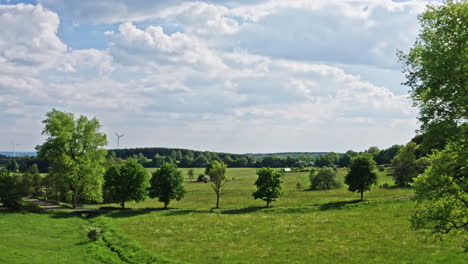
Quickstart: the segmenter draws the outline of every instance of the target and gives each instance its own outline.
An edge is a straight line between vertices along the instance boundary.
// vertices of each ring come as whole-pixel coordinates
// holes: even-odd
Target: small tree
[[[224,193],[224,188],[227,182],[227,180],[225,174],[227,167],[227,165],[223,162],[217,161],[215,160],[210,163],[206,169],[206,174],[211,177],[210,178],[212,185],[212,187],[216,195],[216,208],[219,208],[219,202],[220,198]]]
[[[349,186],[347,190],[354,192],[360,192],[361,196],[361,202],[363,199],[363,193],[368,190],[370,190],[371,185],[377,183],[377,175],[374,170],[376,165],[372,155],[370,154],[363,154],[353,158],[349,173],[345,176],[345,183]]]
[[[278,171],[268,167],[266,167],[258,170],[257,172],[258,178],[255,183],[257,187],[257,191],[252,194],[255,199],[261,199],[267,202],[266,207],[268,208],[271,202],[278,198],[282,196],[281,190],[282,178],[282,174]]]
[[[194,169],[189,169],[187,173],[188,177],[190,181],[193,181],[194,177]]]
[[[24,186],[20,180],[18,176],[11,176],[8,170],[0,170],[0,202],[2,202],[4,206],[13,209],[18,209],[21,207],[21,203],[22,197],[26,194]]]
[[[339,187],[340,185],[337,178],[337,172],[332,168],[326,167],[322,167],[317,174],[310,177],[311,181],[311,189],[314,190],[327,190]]]
[[[104,177],[105,182],[104,187],[104,193],[105,197],[108,202],[116,202],[120,204],[122,208],[125,208],[125,202],[132,201],[139,202],[144,201],[148,194],[149,182],[149,175],[146,169],[139,163],[133,159],[129,159],[123,166],[113,166],[108,169]]]
[[[160,169],[156,170],[153,174],[150,183],[151,185],[149,194],[152,199],[157,197],[159,201],[164,203],[165,210],[169,204],[171,200],[175,199],[178,201],[183,198],[186,192],[183,186],[183,178],[182,174],[174,163],[163,163]]]
[[[405,146],[401,148],[396,156],[392,160],[393,172],[393,176],[395,183],[399,186],[408,186],[418,174],[416,164],[415,162],[416,160],[415,152],[416,148],[416,143],[410,142]]]

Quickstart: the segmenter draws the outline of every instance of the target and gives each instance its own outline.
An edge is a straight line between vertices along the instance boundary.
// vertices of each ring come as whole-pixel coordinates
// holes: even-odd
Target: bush
[[[103,231],[100,227],[96,226],[89,226],[87,229],[88,233],[87,234],[88,238],[92,240],[93,241],[97,241],[102,235]]]
[[[26,193],[25,188],[23,184],[20,180],[18,176],[10,176],[9,171],[5,170],[0,170],[0,200],[5,207],[12,209],[20,209],[21,207],[22,198]]]
[[[386,189],[387,189],[391,186],[387,183],[382,184],[380,187]]]
[[[202,174],[200,174],[197,179],[197,182],[201,182],[208,183],[210,181],[210,177],[206,175]]]
[[[316,175],[312,175],[310,176],[311,182],[311,189],[314,190],[327,190],[336,188],[340,187],[340,185],[337,179],[337,173],[333,168],[327,167],[322,167]]]
[[[299,181],[297,184],[296,182],[296,189],[298,190],[302,190],[302,185]]]
[[[379,171],[382,172],[386,169],[385,168],[383,165],[379,165],[378,168]]]

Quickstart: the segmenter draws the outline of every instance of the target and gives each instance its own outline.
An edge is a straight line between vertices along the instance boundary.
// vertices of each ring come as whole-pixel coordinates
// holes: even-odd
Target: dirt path
[[[38,205],[42,208],[46,210],[52,210],[61,209],[65,209],[58,205],[47,202],[33,198],[23,198],[23,200],[28,201],[34,203]]]

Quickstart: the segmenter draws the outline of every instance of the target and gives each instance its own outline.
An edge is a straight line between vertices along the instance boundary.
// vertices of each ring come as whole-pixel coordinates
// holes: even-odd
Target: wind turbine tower
[[[16,146],[20,146],[20,144],[16,144],[16,142],[14,141],[12,142],[13,152],[13,157],[16,157]]]
[[[124,137],[126,135],[122,134],[120,135],[115,132],[114,133],[117,137],[117,149],[119,149],[120,145],[120,138]]]

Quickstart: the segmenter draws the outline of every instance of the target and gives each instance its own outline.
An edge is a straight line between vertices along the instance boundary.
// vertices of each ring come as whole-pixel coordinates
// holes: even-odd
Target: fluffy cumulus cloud
[[[0,109],[2,113],[0,127],[0,144],[4,149],[10,140],[23,141],[24,150],[31,150],[34,145],[40,143],[41,120],[46,112],[54,107],[79,114],[95,116],[103,122],[105,132],[120,131],[127,135],[124,146],[170,146],[232,152],[292,151],[345,151],[349,149],[361,150],[371,145],[383,147],[404,143],[414,134],[416,112],[405,94],[406,88],[400,86],[401,76],[395,57],[396,49],[408,50],[418,33],[417,14],[424,10],[425,3],[421,1],[394,2],[389,0],[346,0],[308,1],[304,0],[214,1],[82,1],[40,0],[38,5],[0,5],[0,23],[7,26],[0,33]],[[61,27],[70,26],[70,21],[76,29],[100,32],[105,40],[105,48],[72,49],[73,43],[66,43],[61,36]]]

